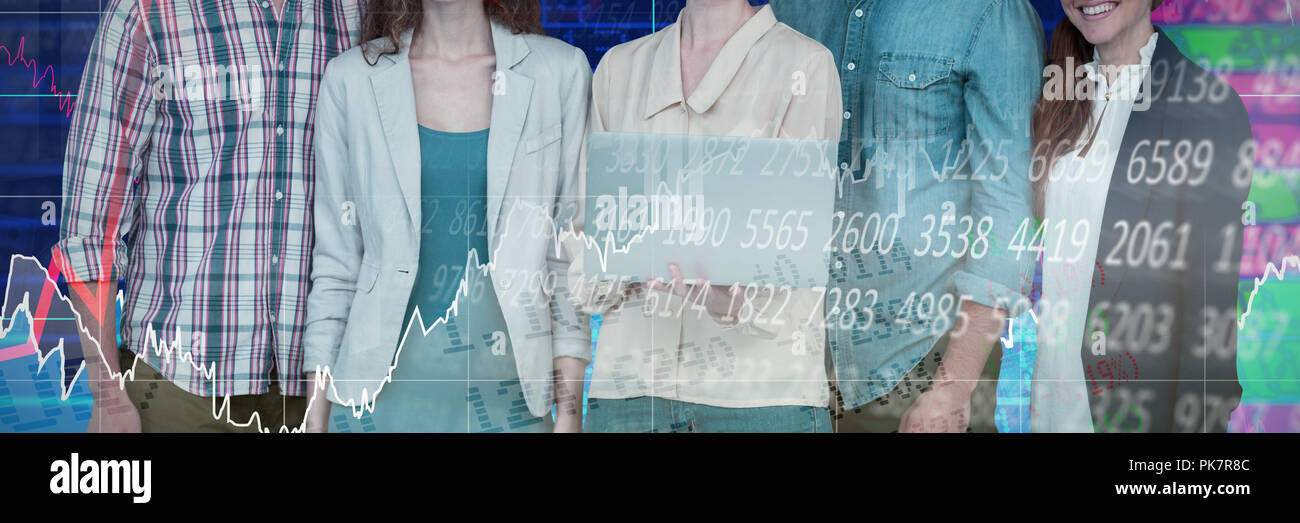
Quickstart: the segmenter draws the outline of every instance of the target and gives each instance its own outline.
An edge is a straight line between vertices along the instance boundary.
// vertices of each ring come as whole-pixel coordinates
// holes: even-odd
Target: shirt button
[[[283,63],[279,63],[281,64],[278,64],[278,70],[282,72],[286,71],[288,69],[287,68]]]
[[[276,191],[275,195],[275,199],[278,200],[282,200],[283,198],[283,193],[280,191]]]
[[[283,135],[284,133],[284,127],[282,126],[277,126],[276,130],[276,134],[279,135]]]
[[[909,82],[915,82],[917,78],[916,74],[910,74],[908,78]]]
[[[854,13],[856,17],[860,18],[864,16],[864,11],[861,9],[857,9]]]
[[[841,169],[844,170],[848,170],[849,168],[850,167],[848,162],[842,162],[840,165]]]
[[[843,268],[843,262],[839,260],[838,259],[835,263],[835,268],[839,269]]]
[[[261,7],[265,9],[270,7],[270,3],[266,1],[262,1],[264,2],[261,2]]]
[[[856,69],[856,64],[852,62],[851,62],[846,66],[847,70],[852,71]]]
[[[846,120],[851,118],[851,112],[847,111],[846,110],[843,114],[843,118],[846,119]]]
[[[276,321],[276,317],[275,314],[271,313],[273,314],[269,314],[268,317],[271,322],[275,322]]]
[[[279,259],[278,256],[272,256],[271,260],[272,264],[278,264]]]

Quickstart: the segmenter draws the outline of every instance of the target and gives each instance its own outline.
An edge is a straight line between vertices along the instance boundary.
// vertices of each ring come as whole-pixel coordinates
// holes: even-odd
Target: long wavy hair
[[[398,53],[401,45],[401,35],[419,24],[423,16],[423,0],[368,0],[363,10],[361,28],[364,55],[369,65],[375,65],[380,57]],[[525,33],[544,34],[541,22],[541,8],[538,0],[482,0],[489,17],[518,34]]]
[[[1038,217],[1044,217],[1046,189],[1050,173],[1056,161],[1068,153],[1081,149],[1085,144],[1081,138],[1091,122],[1093,101],[1071,97],[1044,97],[1036,104],[1031,126],[1034,144],[1033,154],[1034,160],[1031,165],[1033,186],[1035,195],[1035,211]],[[1072,70],[1066,70],[1067,59],[1071,58],[1076,67],[1093,60],[1095,46],[1086,40],[1080,31],[1065,16],[1057,26],[1053,33],[1047,57],[1047,64],[1059,67],[1064,73],[1075,77],[1075,83],[1087,80]],[[1153,11],[1165,0],[1152,0]]]

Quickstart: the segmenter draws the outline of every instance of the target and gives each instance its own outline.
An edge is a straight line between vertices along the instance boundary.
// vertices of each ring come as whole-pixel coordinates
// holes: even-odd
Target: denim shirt
[[[1035,232],[1030,178],[1031,152],[1030,120],[1040,89],[1045,46],[1041,22],[1028,0],[771,0],[779,20],[828,46],[840,68],[844,110],[839,159],[842,172],[830,255],[831,281],[826,297],[828,342],[845,408],[855,408],[888,393],[951,329],[965,330],[957,315],[962,300],[1002,308],[1013,318],[1028,308],[1035,254],[1008,248],[1017,241],[1027,245]]]

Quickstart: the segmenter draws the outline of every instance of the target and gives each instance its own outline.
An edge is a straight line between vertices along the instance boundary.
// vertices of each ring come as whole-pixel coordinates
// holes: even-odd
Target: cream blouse
[[[682,305],[681,296],[632,284],[576,297],[585,312],[604,315],[597,342],[590,396],[597,398],[625,398],[653,396],[723,407],[755,407],[789,405],[829,406],[829,395],[824,356],[821,294],[807,289],[795,290],[779,321],[736,325]],[[595,72],[589,126],[591,131],[838,140],[841,124],[840,82],[832,54],[820,44],[777,21],[770,7],[764,6],[728,40],[690,97],[683,96],[680,63],[680,21],[653,34],[615,47],[606,54]],[[668,311],[684,310],[681,315],[660,316],[666,299]],[[571,270],[580,273],[582,256],[575,256]]]

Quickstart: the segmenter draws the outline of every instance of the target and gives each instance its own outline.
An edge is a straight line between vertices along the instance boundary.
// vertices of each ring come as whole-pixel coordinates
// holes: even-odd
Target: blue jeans
[[[648,396],[627,399],[589,399],[585,431],[597,433],[681,433],[696,432],[711,433],[734,432],[814,433],[830,433],[831,427],[828,407],[786,406],[743,408],[725,408]]]

